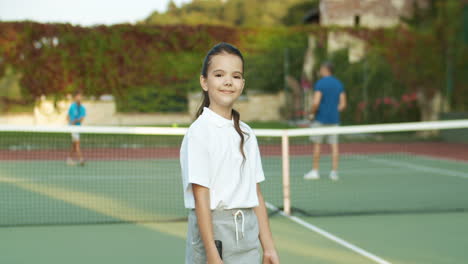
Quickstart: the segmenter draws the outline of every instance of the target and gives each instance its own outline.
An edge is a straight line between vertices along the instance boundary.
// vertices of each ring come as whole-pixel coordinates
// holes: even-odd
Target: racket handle
[[[215,245],[219,254],[219,255],[222,261],[223,258],[222,257],[222,241],[218,240],[215,240]]]

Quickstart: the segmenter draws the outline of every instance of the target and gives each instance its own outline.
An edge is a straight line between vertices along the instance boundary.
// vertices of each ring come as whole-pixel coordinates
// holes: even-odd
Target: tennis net
[[[284,211],[315,216],[328,216],[374,214],[418,213],[458,211],[468,211],[468,120],[464,121],[441,121],[437,122],[372,125],[367,126],[331,127],[289,130],[286,137],[289,142],[289,158],[285,159],[289,164],[289,188],[284,189],[290,192],[285,194]],[[334,181],[330,176],[333,165],[332,145],[322,144],[320,150],[319,179],[304,179],[304,174],[312,170],[314,145],[310,135],[334,135],[338,135],[339,162],[337,172],[339,179]],[[322,139],[325,144],[329,138],[324,136]]]
[[[312,215],[337,215],[453,211],[468,210],[468,120],[423,123],[280,130],[255,130],[260,146],[264,171],[267,179],[262,185],[264,196],[269,203],[288,212]],[[183,206],[183,197],[179,163],[179,148],[186,128],[119,127],[53,127],[33,126],[29,127],[0,125],[0,226],[80,224],[171,221],[185,220],[187,213]],[[331,165],[330,147],[323,145],[320,162],[320,180],[306,180],[302,177],[312,168],[313,143],[309,136],[320,134],[339,134],[340,150],[339,180],[333,181],[327,178]],[[79,132],[82,151],[86,162],[84,166],[77,164],[66,164],[70,149],[72,132]],[[449,141],[458,137],[456,142]]]
[[[158,128],[90,127],[19,127],[5,126],[0,128],[0,225],[42,225],[135,222],[172,221],[185,218],[186,213],[183,202],[179,162],[179,149],[185,130],[176,128]],[[79,132],[81,149],[85,160],[84,166],[80,166],[76,157],[73,163],[67,161],[70,151],[72,139],[71,132]]]

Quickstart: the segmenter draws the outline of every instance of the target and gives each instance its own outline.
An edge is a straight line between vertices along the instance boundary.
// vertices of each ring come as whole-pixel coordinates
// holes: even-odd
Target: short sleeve
[[[264,181],[265,179],[263,168],[261,160],[261,156],[256,136],[255,136],[252,131],[252,143],[251,141],[252,147],[251,145],[253,152],[252,150],[253,164],[253,170],[255,177],[257,183]]]
[[[323,92],[324,84],[323,86],[323,82],[324,81],[320,80],[316,82],[314,86],[314,91],[318,91]]]
[[[71,118],[73,114],[73,106],[75,105],[71,104],[68,110],[68,114]]]
[[[185,188],[188,188],[190,184],[194,183],[211,189],[211,183],[210,166],[209,161],[210,157],[206,140],[202,140],[205,138],[195,133],[188,132],[186,140],[187,140],[185,148],[185,170],[186,176]]]

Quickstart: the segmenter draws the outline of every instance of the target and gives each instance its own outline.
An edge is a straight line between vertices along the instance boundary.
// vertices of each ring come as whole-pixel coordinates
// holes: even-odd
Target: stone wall
[[[345,32],[334,31],[328,34],[328,52],[331,53],[340,49],[347,48],[349,49],[348,60],[352,63],[357,62],[363,58],[365,54],[365,43],[364,41],[349,34]]]
[[[0,115],[0,124],[19,125],[34,125],[35,123],[34,114],[32,113],[7,113],[9,114],[4,114]]]
[[[275,94],[265,94],[252,91],[246,96],[242,96],[236,103],[234,107],[237,110],[241,113],[241,119],[244,121],[278,121],[282,119],[281,114],[281,110],[285,103],[285,99],[284,92],[280,92]],[[189,95],[189,112],[190,116],[195,116],[196,112],[202,101],[201,93],[197,92]]]
[[[425,0],[321,0],[320,5],[320,20],[321,25],[329,26],[334,25],[349,27],[354,27],[358,16],[359,18],[359,26],[372,28],[387,27],[391,27],[397,25],[400,21],[400,16],[409,16],[411,12],[413,1],[419,1],[422,5]],[[349,48],[349,60],[351,63],[360,61],[365,54],[365,43],[361,40],[351,35],[344,32],[335,31],[328,34],[328,52],[330,53],[340,49]]]
[[[83,104],[86,108],[87,116],[84,123],[85,125],[104,126],[127,126],[150,125],[162,125],[185,124],[191,123],[201,101],[201,93],[194,93],[189,95],[189,113],[120,113],[116,112],[116,106],[114,101],[110,100],[84,100]],[[42,98],[35,107],[33,113],[9,114],[0,115],[0,124],[29,125],[67,125],[67,109],[72,102],[71,100],[65,100],[54,103],[53,101]],[[241,113],[241,119],[245,121],[277,121],[281,120],[281,116],[280,111],[284,104],[285,100],[284,93],[272,94],[265,94],[252,92],[247,96],[242,96],[234,107]]]
[[[83,103],[86,109],[87,115],[84,124],[89,125],[116,126],[157,125],[171,125],[174,123],[189,123],[190,119],[188,113],[117,113],[115,102],[111,100],[84,100]],[[54,108],[53,102],[46,100],[44,100],[35,107],[33,116],[34,124],[43,125],[63,125],[67,124],[67,110],[72,101],[68,100],[58,102]]]
[[[417,1],[424,5],[425,0],[325,0],[321,0],[320,7],[320,20],[321,25],[355,26],[355,17],[359,15],[360,24],[361,26],[373,28],[382,27],[389,27],[394,26],[399,23],[401,16],[406,16],[410,15],[413,4],[414,1]]]

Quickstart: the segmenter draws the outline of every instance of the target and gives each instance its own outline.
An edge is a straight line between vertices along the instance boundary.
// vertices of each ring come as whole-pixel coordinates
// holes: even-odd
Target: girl
[[[188,231],[186,249],[186,264],[251,264],[260,263],[260,242],[263,249],[263,264],[279,264],[279,259],[272,238],[265,205],[259,184],[264,178],[257,141],[252,129],[240,120],[240,114],[232,108],[234,103],[242,93],[245,82],[243,76],[244,60],[239,50],[230,44],[220,42],[209,51],[204,60],[200,80],[203,91],[203,104],[198,111],[196,120],[187,131],[181,146],[181,162],[185,207],[190,209],[188,220]],[[222,242],[222,260],[215,244],[215,239]]]

